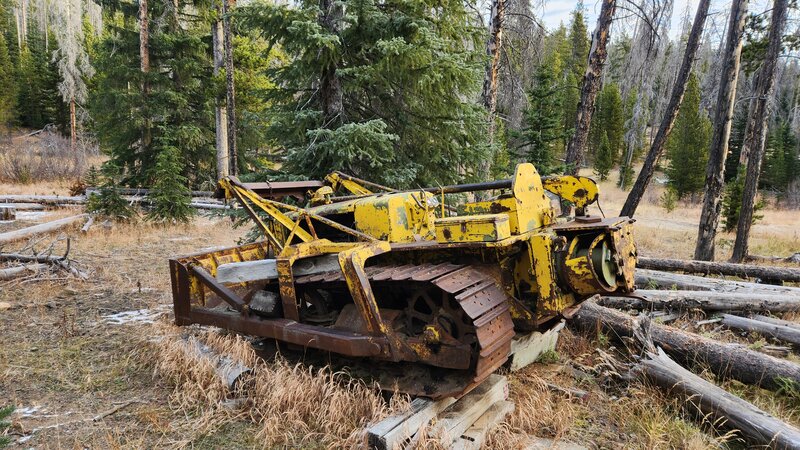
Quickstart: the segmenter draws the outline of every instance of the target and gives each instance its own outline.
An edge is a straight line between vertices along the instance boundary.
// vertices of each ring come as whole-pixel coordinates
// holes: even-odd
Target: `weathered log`
[[[756,311],[785,312],[800,311],[800,295],[791,295],[775,293],[763,293],[698,291],[684,290],[675,291],[661,290],[638,290],[634,292],[637,297],[622,297],[610,296],[602,297],[599,303],[604,306],[620,309],[655,310],[680,310],[699,309],[710,312],[725,311]]]
[[[739,281],[735,281],[658,271],[637,268],[635,278],[636,287],[642,289],[667,289],[713,291],[724,292],[770,293],[800,296],[800,288],[794,287],[770,285]]]
[[[800,323],[780,319],[761,315],[751,315],[750,318],[764,322],[773,324],[780,325],[795,329],[800,330]]]
[[[680,271],[686,273],[698,273],[707,275],[714,274],[718,275],[735,276],[743,278],[759,278],[765,280],[770,280],[792,282],[800,282],[800,269],[780,267],[772,267],[744,264],[737,264],[733,263],[670,259],[639,257],[637,261],[637,267],[648,269],[664,271]]]
[[[146,188],[125,188],[119,187],[114,190],[121,195],[146,196],[150,194],[153,190]],[[206,191],[194,190],[189,192],[192,197],[203,197],[214,198],[214,191]],[[99,187],[87,187],[86,190],[87,194],[92,193],[99,192]]]
[[[730,343],[723,343],[668,326],[650,322],[647,331],[653,343],[663,348],[673,357],[685,364],[704,363],[720,378],[731,378],[746,384],[755,385],[772,390],[784,388],[787,379],[800,384],[800,365],[751,350],[743,345]],[[600,306],[591,301],[583,302],[581,308],[572,320],[579,328],[586,330],[596,330],[599,326],[614,337],[632,336],[641,332],[643,321],[622,312]]]
[[[29,272],[36,272],[46,267],[46,265],[42,264],[28,264],[30,265],[9,268],[5,269],[0,269],[0,280],[9,280],[20,277],[24,275]]]
[[[762,256],[760,255],[749,255],[744,259],[747,261],[758,261],[781,262],[786,262],[791,263],[800,264],[800,252],[797,252],[787,257]]]
[[[800,330],[794,329],[786,326],[769,323],[744,317],[727,314],[723,314],[721,323],[729,328],[751,332],[756,332],[763,335],[771,337],[778,340],[800,346]]]
[[[87,201],[85,196],[69,196],[47,195],[0,195],[0,203],[32,203],[53,205],[70,204],[83,204]]]
[[[91,226],[93,225],[94,221],[94,216],[90,216],[81,228],[81,232],[83,233],[87,233]]]
[[[45,206],[41,204],[37,203],[0,203],[0,208],[12,208],[18,211],[37,211],[44,210]]]
[[[800,430],[772,416],[748,402],[728,392],[690,372],[668,357],[663,350],[658,349],[657,353],[649,353],[641,363],[642,373],[645,377],[664,389],[685,398],[686,407],[694,409],[698,417],[712,424],[732,430],[738,430],[746,440],[752,444],[766,445],[771,448],[788,449],[800,449]]]
[[[0,244],[4,244],[21,240],[37,235],[60,230],[86,218],[89,214],[80,214],[77,215],[25,228],[4,233],[0,233]]]
[[[87,274],[70,264],[70,260],[65,256],[41,255],[25,255],[13,253],[0,253],[0,261],[34,262],[53,265],[69,272],[80,279],[84,279],[88,278]]]

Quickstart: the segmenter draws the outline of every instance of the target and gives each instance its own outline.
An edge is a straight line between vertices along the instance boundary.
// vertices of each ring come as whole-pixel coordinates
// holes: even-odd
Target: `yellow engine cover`
[[[437,242],[443,243],[460,242],[492,242],[509,238],[511,234],[509,220],[509,216],[505,214],[484,214],[478,215],[442,218],[435,220],[435,226]]]

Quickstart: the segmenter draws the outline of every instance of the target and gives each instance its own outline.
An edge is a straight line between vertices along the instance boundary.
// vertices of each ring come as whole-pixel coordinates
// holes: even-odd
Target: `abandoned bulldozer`
[[[345,357],[367,360],[375,372],[393,372],[390,388],[435,398],[458,394],[481,382],[507,360],[515,333],[548,330],[590,295],[633,291],[636,257],[631,218],[602,218],[586,214],[586,207],[597,201],[598,189],[593,180],[581,177],[540,177],[532,164],[518,164],[511,180],[400,191],[335,172],[322,181],[302,182],[243,183],[231,176],[219,182],[227,198],[236,199],[264,234],[264,241],[170,260],[176,322],[180,325],[204,324],[277,341],[291,348],[316,349]],[[574,214],[560,214],[562,203],[574,206]]]

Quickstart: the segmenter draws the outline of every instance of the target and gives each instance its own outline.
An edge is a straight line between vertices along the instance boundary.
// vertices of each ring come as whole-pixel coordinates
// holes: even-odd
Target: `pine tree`
[[[731,131],[728,143],[728,147],[729,151],[726,159],[725,180],[726,183],[736,178],[738,171],[741,149],[743,144],[748,113],[748,108],[745,106],[735,112],[732,124]]]
[[[5,406],[0,408],[0,448],[4,448],[11,443],[11,438],[5,436],[6,430],[11,427],[11,423],[7,421],[15,409],[13,406]]]
[[[108,0],[107,10],[118,12],[107,24],[107,30],[97,49],[95,85],[90,100],[96,131],[102,145],[108,150],[112,162],[122,170],[122,184],[148,187],[159,181],[156,177],[165,173],[155,169],[160,155],[171,146],[179,148],[181,164],[169,166],[181,167],[181,171],[170,175],[175,178],[183,176],[190,185],[207,180],[214,171],[213,85],[211,81],[210,42],[207,38],[210,29],[193,27],[196,7],[193,1],[150,0],[147,13],[150,19],[149,70],[146,74],[140,70],[138,6],[123,0]],[[146,80],[147,96],[138,88]]]
[[[594,153],[599,149],[604,132],[609,142],[609,146],[612,158],[611,162],[612,166],[618,159],[624,147],[624,131],[625,120],[621,95],[618,84],[611,82],[604,85],[598,96],[595,113],[592,120],[589,143],[591,152]]]
[[[596,152],[595,162],[594,166],[595,172],[600,178],[601,181],[606,180],[613,166],[614,158],[614,154],[607,133],[603,131],[599,146]]]
[[[475,172],[489,152],[485,134],[486,112],[469,99],[477,97],[482,85],[483,59],[480,33],[470,25],[464,4],[458,1],[398,0],[379,2],[372,0],[346,0],[321,11],[317,1],[305,0],[296,7],[259,3],[239,8],[238,23],[246,29],[258,31],[268,40],[277,44],[286,52],[288,63],[270,72],[276,86],[269,95],[271,123],[264,133],[275,146],[285,150],[285,170],[308,177],[318,177],[337,169],[399,187],[457,182],[464,178],[480,179],[489,174]]]
[[[137,215],[136,210],[129,205],[118,192],[118,180],[120,177],[120,169],[112,161],[108,161],[102,165],[99,179],[100,185],[97,193],[89,196],[87,201],[86,210],[101,217],[117,221],[126,222],[134,219]],[[96,173],[91,175],[95,177]]]
[[[187,222],[193,216],[194,212],[190,205],[191,201],[190,191],[187,186],[188,179],[180,174],[183,170],[180,160],[180,152],[176,146],[166,145],[160,145],[161,149],[156,161],[153,171],[153,177],[155,181],[152,192],[148,197],[151,202],[151,209],[147,215],[147,219],[156,222]]]
[[[547,175],[556,172],[558,168],[555,163],[558,150],[563,139],[563,130],[561,122],[561,95],[563,91],[557,83],[550,64],[541,64],[537,70],[535,77],[535,84],[529,94],[529,106],[526,112],[525,126],[521,136],[522,147],[527,147],[527,160],[534,164],[540,174]]]
[[[580,83],[583,79],[588,62],[589,46],[588,32],[583,11],[584,5],[580,1],[571,15],[568,35],[566,41],[569,45],[569,52],[566,56],[566,72],[564,84],[565,88],[563,106],[563,123],[565,144],[568,136],[572,135],[576,117],[578,104],[580,100]]]
[[[0,131],[7,126],[14,116],[15,91],[16,87],[14,73],[14,68],[8,51],[5,36],[0,32]]]
[[[668,155],[670,163],[666,171],[669,179],[669,185],[674,188],[679,198],[699,193],[703,189],[705,174],[705,168],[708,158],[708,150],[711,128],[710,120],[700,110],[700,87],[696,76],[691,75],[687,84],[687,89],[676,120],[674,128],[667,142]]]
[[[798,139],[793,135],[790,124],[785,121],[774,126],[769,134],[766,149],[765,163],[762,169],[761,186],[781,193],[785,192],[790,184],[800,176],[800,161],[798,157]]]
[[[69,123],[68,110],[58,93],[58,84],[60,79],[56,65],[51,60],[50,55],[45,46],[44,31],[39,30],[33,21],[27,40],[27,45],[21,50],[17,70],[18,78],[27,82],[18,83],[16,110],[18,115],[19,124],[26,127],[40,129],[50,124],[57,125],[62,132],[67,131],[67,124]]]

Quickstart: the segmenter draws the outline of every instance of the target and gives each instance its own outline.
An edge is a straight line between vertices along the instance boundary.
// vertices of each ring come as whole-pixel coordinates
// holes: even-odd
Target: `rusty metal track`
[[[466,378],[467,384],[458,388],[465,391],[481,382],[504,363],[509,355],[511,341],[515,333],[509,307],[508,296],[495,282],[488,272],[479,267],[460,264],[442,263],[443,264],[399,265],[383,265],[371,266],[365,269],[370,282],[381,284],[374,289],[392,289],[392,284],[397,284],[398,288],[405,288],[411,283],[428,285],[441,291],[457,302],[474,331],[473,342],[464,342],[471,345],[471,380]],[[319,274],[300,277],[294,280],[297,285],[306,285],[320,288],[341,287],[345,276],[338,270]],[[452,391],[443,394],[451,395],[458,392]]]

